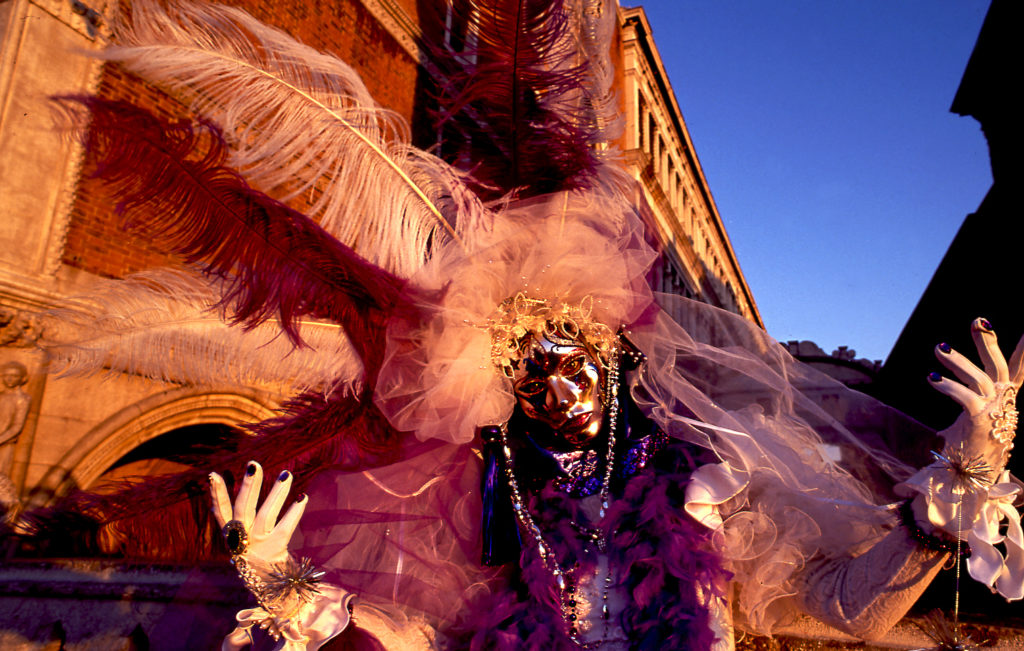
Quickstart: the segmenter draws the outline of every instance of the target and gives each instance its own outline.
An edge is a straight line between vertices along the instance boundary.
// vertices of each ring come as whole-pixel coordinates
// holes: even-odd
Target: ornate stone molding
[[[80,177],[85,155],[85,146],[79,139],[74,139],[69,146],[57,201],[54,212],[46,254],[43,264],[43,273],[51,278],[57,275],[60,268],[74,206],[76,201]],[[94,94],[98,89],[102,71],[102,62],[97,60],[92,63],[84,89],[85,94]]]
[[[243,394],[233,390],[218,391],[193,387],[184,387],[159,393],[122,409],[97,425],[68,452],[60,462],[50,468],[35,488],[30,501],[35,505],[42,505],[73,487],[88,487],[112,464],[129,451],[155,437],[179,427],[205,423],[236,425],[241,422],[253,422],[266,419],[274,415],[273,404],[267,397],[257,393]]]
[[[57,291],[57,287],[52,278],[42,278],[38,277],[28,278],[9,272],[0,272],[0,296],[2,300],[0,307],[12,308],[32,312],[39,312],[53,308],[66,303],[66,298]]]
[[[0,295],[13,295],[16,304],[26,289],[29,296],[48,293],[60,266],[82,161],[82,146],[71,139],[63,138],[54,130],[49,110],[45,108],[45,97],[56,94],[91,93],[97,85],[102,63],[82,53],[102,45],[102,34],[90,25],[105,25],[98,16],[108,0],[91,0],[94,6],[72,5],[71,0],[14,0],[8,11],[7,28],[0,45],[0,145],[7,157],[0,172],[0,219],[5,220],[5,227],[1,229],[3,249],[0,279]]]
[[[43,266],[43,274],[52,277],[56,275],[60,267],[73,207],[77,196],[78,183],[84,158],[84,145],[76,139],[71,142],[62,176],[60,189]],[[90,41],[97,47],[109,39],[109,20],[105,17],[109,6],[108,0],[31,0],[37,5]],[[95,59],[90,67],[82,93],[92,94],[98,89],[103,65],[101,61]]]
[[[104,37],[107,23],[104,16],[109,4],[108,0],[31,0],[31,3],[42,9],[86,38],[93,40]]]
[[[393,0],[362,0],[363,6],[415,61],[422,63],[426,58],[425,54],[418,45],[421,39],[422,33],[417,23]]]

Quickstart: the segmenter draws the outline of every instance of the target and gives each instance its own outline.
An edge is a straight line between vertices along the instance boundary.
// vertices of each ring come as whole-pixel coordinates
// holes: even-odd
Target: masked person
[[[260,605],[241,611],[225,649],[247,644],[255,627],[267,628],[286,649],[317,649],[334,636],[366,631],[387,648],[729,648],[733,625],[763,633],[806,613],[862,637],[878,637],[901,616],[950,555],[970,546],[972,574],[1011,598],[1021,598],[1021,533],[1004,467],[1015,427],[1014,397],[1021,382],[1021,351],[1005,362],[986,321],[972,326],[984,371],[944,346],[937,355],[959,380],[934,379],[934,385],[965,407],[937,461],[919,471],[886,452],[884,440],[921,429],[902,415],[797,363],[765,333],[740,317],[694,301],[652,294],[645,279],[655,259],[632,183],[601,151],[615,122],[607,57],[616,13],[613,3],[524,3],[471,14],[473,52],[436,51],[449,163],[408,144],[406,126],[374,103],[351,68],[230,7],[138,0],[113,27],[116,45],[107,57],[187,103],[198,119],[173,123],[136,106],[88,99],[91,152],[134,223],[192,265],[186,273],[154,273],[118,284],[96,310],[148,300],[147,328],[176,335],[173,357],[133,344],[132,322],[85,314],[84,324],[118,324],[124,355],[101,351],[89,362],[188,382],[261,378],[300,392],[214,469],[246,468],[234,502],[221,475],[210,474],[215,514],[236,567]],[[304,213],[270,197],[281,190],[311,198]],[[150,499],[122,500],[140,513],[173,492],[149,488]],[[261,464],[277,476],[260,508]],[[190,528],[182,519],[159,540],[168,546]],[[294,480],[305,492],[278,521]],[[227,324],[208,340],[211,309]],[[526,33],[531,46],[511,53]]]
[[[871,431],[900,422],[892,411],[797,363],[766,335],[733,315],[688,301],[684,309],[707,327],[686,332],[656,307],[642,280],[644,255],[621,254],[637,244],[625,204],[618,219],[592,217],[593,190],[584,197],[557,196],[509,209],[509,221],[530,227],[496,228],[479,255],[457,256],[417,277],[421,294],[435,299],[430,319],[409,323],[397,317],[388,327],[388,353],[378,381],[377,403],[394,423],[428,442],[409,446],[403,459],[385,468],[323,473],[272,537],[282,564],[287,538],[307,503],[317,512],[296,549],[328,573],[335,617],[325,616],[328,598],[314,597],[302,607],[339,630],[348,620],[339,607],[355,595],[355,622],[392,646],[506,648],[730,648],[733,603],[743,628],[766,632],[805,613],[862,638],[878,637],[900,618],[956,549],[957,536],[977,548],[973,572],[1014,598],[1020,592],[1019,546],[1008,537],[1006,559],[981,540],[997,540],[1000,520],[1020,521],[1007,507],[1016,492],[1002,472],[1011,443],[1003,428],[1012,420],[1012,399],[1021,378],[1019,349],[1008,367],[985,320],[971,327],[986,369],[982,371],[943,344],[936,354],[964,384],[937,378],[933,384],[965,406],[965,416],[946,432],[945,458],[918,472],[864,442]],[[223,481],[213,474],[215,512],[221,525],[249,530],[261,474],[255,463],[232,509]],[[305,625],[301,616],[280,617],[272,602],[236,630],[236,642],[251,623],[271,621],[286,636],[329,636]],[[272,526],[292,479],[282,474],[261,514],[264,529]],[[265,573],[275,562],[255,560]]]

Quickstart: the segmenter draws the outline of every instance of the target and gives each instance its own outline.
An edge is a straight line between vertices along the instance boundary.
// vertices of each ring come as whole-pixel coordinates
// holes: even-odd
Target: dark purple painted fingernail
[[[990,321],[984,318],[979,317],[975,321],[973,325],[978,329],[985,332],[992,332],[992,326]]]
[[[307,499],[307,495],[305,493],[301,493],[296,500],[296,502],[302,502],[306,500]]]
[[[943,342],[938,345],[938,349],[943,353],[948,354],[952,351],[950,344]]]
[[[278,481],[281,482],[285,481],[289,476],[290,473],[286,470],[281,472],[278,478]]]
[[[252,463],[249,463],[246,470],[246,475],[251,476],[255,475],[257,468],[256,464],[251,462]]]
[[[935,383],[941,381],[942,377],[939,373],[935,372],[931,372],[928,376],[928,381]]]

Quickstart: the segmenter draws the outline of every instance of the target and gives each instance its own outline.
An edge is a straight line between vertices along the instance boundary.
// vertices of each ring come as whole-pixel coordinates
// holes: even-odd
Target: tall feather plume
[[[219,281],[175,270],[148,271],[122,280],[100,282],[92,287],[90,295],[76,300],[75,307],[53,312],[58,328],[48,327],[42,344],[50,358],[50,370],[61,375],[84,375],[119,372],[170,382],[212,385],[260,386],[286,396],[312,389],[323,393],[340,390],[354,393],[360,389],[362,364],[339,325],[305,320],[298,325],[298,333],[307,346],[297,348],[281,334],[280,325],[273,319],[248,330],[229,326],[218,303],[220,296]]]
[[[448,79],[443,85],[438,118],[446,137],[445,157],[457,161],[469,161],[478,192],[491,198],[515,191],[521,196],[589,186],[601,160],[595,145],[609,138],[619,121],[612,117],[611,74],[608,51],[614,31],[615,4],[604,0],[463,0],[454,2],[451,34],[464,29],[464,34],[436,52],[436,60]]]
[[[583,119],[593,125],[596,130],[596,141],[607,142],[620,136],[626,123],[613,90],[616,72],[612,52],[612,44],[617,37],[618,17],[618,2],[614,0],[572,0],[568,9],[572,23],[571,31],[576,45],[578,59],[586,62],[587,74],[579,101],[584,105],[580,108],[585,112]]]
[[[447,164],[411,147],[408,127],[400,117],[377,106],[354,70],[340,59],[305,46],[279,30],[263,25],[241,10],[213,4],[135,0],[128,19],[114,24],[117,46],[107,50],[106,57],[182,99],[223,127],[233,153],[230,162],[253,186],[286,201],[295,196],[313,197],[308,214],[366,259],[406,278],[422,265],[430,248],[459,236],[437,206],[461,181],[446,172]],[[453,187],[436,187],[438,178],[457,184]],[[425,175],[433,177],[435,188],[422,183]]]
[[[293,343],[301,343],[299,321],[304,318],[325,319],[344,326],[369,375],[376,372],[370,361],[380,359],[379,333],[385,319],[400,298],[401,281],[359,257],[304,215],[250,188],[234,171],[224,166],[225,148],[218,129],[209,123],[168,122],[129,104],[92,98],[73,100],[65,98],[62,105],[71,113],[89,111],[88,147],[97,160],[97,172],[122,200],[118,207],[132,227],[146,229],[147,235],[223,282],[220,305],[226,309],[231,321],[251,328],[275,318]]]
[[[362,391],[309,391],[285,403],[281,416],[250,426],[253,436],[240,437],[233,446],[198,452],[196,459],[175,459],[195,468],[181,473],[127,482],[107,493],[76,491],[54,508],[29,514],[31,545],[43,553],[66,553],[60,541],[74,540],[84,551],[115,550],[127,556],[181,560],[209,557],[218,548],[209,515],[206,474],[211,467],[239,477],[249,459],[260,459],[269,473],[292,469],[299,490],[324,467],[363,468],[394,460],[398,435],[368,398],[383,352],[382,333],[387,313],[414,308],[400,298],[401,281],[355,254],[303,215],[255,191],[223,164],[226,152],[218,129],[207,123],[166,122],[137,107],[99,99],[61,99],[61,104],[80,125],[89,115],[89,150],[96,159],[97,172],[123,200],[119,208],[135,228],[144,228],[207,275],[206,284],[163,272],[127,282],[149,287],[137,299],[148,304],[162,291],[176,292],[178,301],[202,313],[213,298],[215,312],[260,333],[279,324],[291,345],[302,342],[308,319],[326,319],[343,325],[365,366]],[[100,323],[116,340],[120,326],[152,325],[155,332],[163,327],[159,308],[155,316],[135,310],[127,288],[122,305],[109,305],[132,323]],[[80,371],[115,362],[99,353],[72,362]],[[128,349],[119,362],[125,368],[143,364],[132,358],[131,348],[147,337],[143,332],[137,342],[117,341]],[[162,306],[168,315],[183,306]],[[166,345],[165,331],[153,335]],[[278,336],[268,346],[285,345]],[[347,363],[342,378],[353,374]]]

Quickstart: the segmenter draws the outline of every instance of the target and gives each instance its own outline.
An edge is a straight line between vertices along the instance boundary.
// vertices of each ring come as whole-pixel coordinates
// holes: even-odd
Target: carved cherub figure
[[[9,361],[0,366],[0,472],[8,472],[13,450],[13,445],[24,426],[31,402],[30,396],[23,388],[28,380],[28,370],[22,363],[15,361]]]

